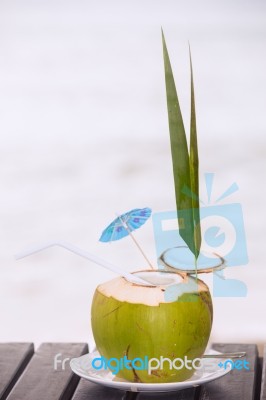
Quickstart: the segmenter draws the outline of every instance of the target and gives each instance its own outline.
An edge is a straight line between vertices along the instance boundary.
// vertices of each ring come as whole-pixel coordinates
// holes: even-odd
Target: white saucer
[[[202,359],[202,364],[205,368],[196,371],[191,378],[183,382],[163,383],[135,383],[124,380],[113,375],[111,371],[103,369],[99,370],[95,370],[92,366],[92,360],[97,357],[101,357],[96,350],[95,352],[84,355],[78,358],[73,358],[70,362],[70,366],[73,372],[77,374],[77,375],[90,381],[104,386],[119,389],[124,391],[141,392],[161,392],[176,391],[191,387],[195,387],[219,378],[230,372],[232,368],[231,364],[227,362],[226,368],[218,366],[219,362],[224,363],[225,359],[212,359],[212,371],[208,370],[207,365],[210,365],[210,359],[206,358]],[[210,354],[220,354],[220,353],[211,349]]]

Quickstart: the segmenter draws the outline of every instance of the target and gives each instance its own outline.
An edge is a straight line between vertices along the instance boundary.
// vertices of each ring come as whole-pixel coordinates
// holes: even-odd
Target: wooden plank
[[[79,383],[75,393],[72,400],[108,400],[135,400],[138,394],[117,390],[118,389],[107,388],[97,384],[88,381],[82,378]]]
[[[196,399],[195,394],[196,392],[194,388],[177,392],[165,393],[146,393],[126,392],[114,389],[104,387],[90,382],[84,379],[81,379],[72,400],[132,400],[192,400]]]
[[[104,387],[90,382],[84,379],[81,379],[72,400],[132,400],[154,400],[192,400],[196,399],[196,388],[184,390],[178,392],[164,393],[146,393],[124,392],[122,391]]]
[[[69,365],[69,360],[74,357],[78,357],[88,352],[88,346],[84,343],[44,343],[39,347],[19,380],[11,392],[7,399],[12,400],[70,400],[79,380],[78,376],[73,374]]]
[[[256,379],[258,356],[257,346],[250,344],[216,344],[212,346],[216,351],[225,352],[245,351],[247,354],[245,358],[250,364],[250,370],[245,369],[241,370],[234,369],[222,378],[213,381],[201,386],[199,400],[250,400],[255,399]]]
[[[0,399],[5,400],[12,389],[31,358],[34,353],[34,348],[33,343],[1,343],[0,346]]]
[[[263,361],[262,357],[258,357],[257,367],[256,374],[256,383],[255,396],[254,398],[259,400],[260,398],[261,389],[261,385],[262,371]],[[260,354],[259,348],[258,350],[259,354]]]
[[[192,389],[187,389],[176,392],[160,393],[140,393],[137,399],[138,400],[193,400],[197,399],[197,389],[195,388],[190,388]]]
[[[84,379],[81,379],[72,400],[132,400],[149,400],[153,399],[160,400],[192,400],[196,399],[196,388],[187,389],[178,392],[162,393],[144,393],[126,392],[114,389],[104,387],[90,382]]]
[[[261,386],[261,395],[260,400],[266,400],[266,345],[264,346],[263,359],[262,373]]]

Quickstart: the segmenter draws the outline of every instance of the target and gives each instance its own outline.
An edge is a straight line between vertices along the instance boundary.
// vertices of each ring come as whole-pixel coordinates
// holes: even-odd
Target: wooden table
[[[64,368],[54,368],[54,356],[60,352],[60,359],[77,357],[88,352],[88,346],[84,343],[44,343],[35,351],[32,343],[0,343],[0,399],[17,400],[122,400],[200,400],[249,400],[253,399],[266,400],[266,345],[263,359],[258,357],[257,345],[251,344],[214,344],[213,348],[222,352],[245,351],[247,354],[246,358],[250,363],[250,370],[234,370],[220,379],[195,388],[188,389],[177,392],[155,394],[151,393],[131,393],[103,387],[82,379],[72,373],[67,359]]]

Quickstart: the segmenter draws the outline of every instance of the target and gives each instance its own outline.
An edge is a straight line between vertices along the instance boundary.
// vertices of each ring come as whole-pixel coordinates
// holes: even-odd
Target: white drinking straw
[[[59,246],[65,248],[71,252],[89,260],[117,274],[122,276],[131,282],[147,286],[155,286],[144,279],[138,277],[134,274],[128,273],[124,271],[120,268],[97,256],[90,253],[76,246],[71,244],[64,241],[51,241],[46,243],[36,246],[16,254],[15,258],[18,260],[46,249],[55,246]]]

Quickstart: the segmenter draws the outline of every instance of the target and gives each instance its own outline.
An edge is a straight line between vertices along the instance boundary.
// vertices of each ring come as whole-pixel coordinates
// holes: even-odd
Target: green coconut
[[[126,356],[126,360],[140,359],[135,361],[134,366],[129,364],[131,368],[121,368],[117,374],[118,377],[133,382],[153,383],[176,382],[186,380],[192,376],[195,369],[189,369],[185,367],[180,369],[173,368],[167,360],[163,364],[163,368],[152,369],[152,372],[141,368],[143,360],[163,357],[172,361],[178,358],[184,360],[186,355],[188,360],[193,360],[202,356],[207,345],[211,330],[213,313],[211,296],[207,285],[201,280],[169,272],[149,271],[136,274],[148,280],[155,286],[145,286],[134,284],[121,277],[112,280],[98,286],[93,297],[91,316],[93,334],[97,348],[101,356],[108,360],[113,359],[121,360]],[[178,367],[182,366],[178,362]]]

